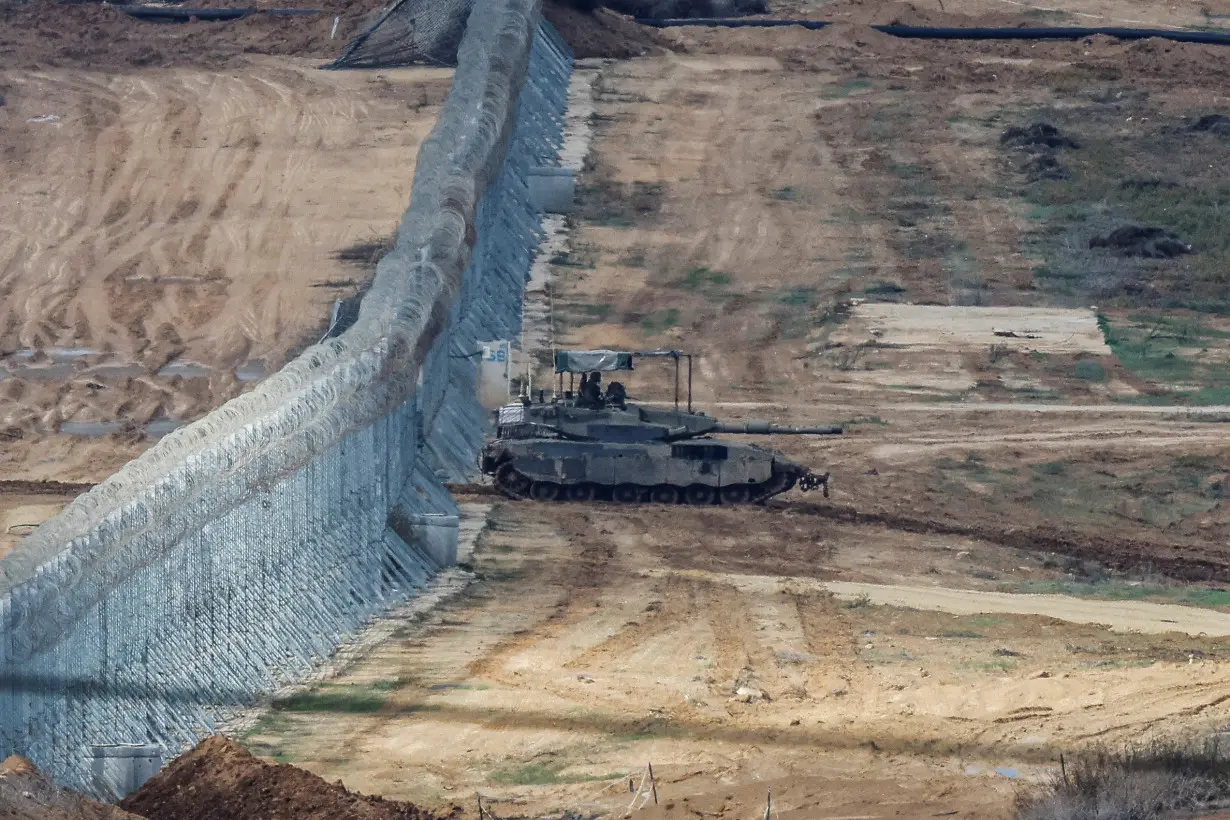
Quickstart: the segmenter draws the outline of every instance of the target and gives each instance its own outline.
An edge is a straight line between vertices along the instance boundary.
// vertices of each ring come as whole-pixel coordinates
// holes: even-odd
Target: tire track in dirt
[[[866,672],[865,665],[858,661],[857,646],[850,626],[831,593],[787,589],[785,593],[794,602],[806,641],[806,651],[816,659],[806,667],[808,692],[814,697],[821,697],[841,691],[848,692],[862,689]]]
[[[758,638],[751,635],[749,626],[755,621],[751,604],[746,596],[728,585],[699,580],[702,589],[699,601],[713,635],[714,668],[712,689],[732,695],[740,685],[747,684],[755,688],[772,687],[781,690],[774,654]]]
[[[619,564],[614,543],[600,528],[600,511],[578,510],[574,509],[544,510],[537,505],[503,505],[498,526],[510,526],[514,521],[532,531],[537,530],[560,546],[580,543],[583,547],[574,555],[563,555],[550,562],[550,571],[539,574],[533,589],[524,595],[524,616],[532,621],[533,629],[522,628],[501,640],[467,665],[469,675],[512,684],[503,668],[509,658],[525,652],[541,642],[556,636],[589,614],[595,600],[601,596],[609,578],[618,571]],[[542,532],[545,521],[559,528]]]
[[[625,623],[616,633],[587,648],[561,665],[568,669],[594,669],[612,659],[617,659],[644,646],[656,638],[679,628],[697,615],[699,593],[698,584],[686,579],[668,578],[654,584],[638,597],[648,597],[651,601],[638,620]]]

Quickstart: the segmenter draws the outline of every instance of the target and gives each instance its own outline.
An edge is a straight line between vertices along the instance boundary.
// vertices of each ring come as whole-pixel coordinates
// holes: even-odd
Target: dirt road
[[[188,422],[249,387],[326,330],[336,300],[354,296],[369,278],[371,250],[391,234],[408,197],[418,145],[430,128],[451,79],[447,69],[402,69],[374,74],[319,71],[307,60],[255,56],[242,67],[217,71],[174,69],[111,73],[71,70],[3,73],[6,104],[0,111],[0,155],[5,156],[6,192],[0,203],[0,429],[7,432],[0,477],[100,480],[149,443],[145,427]],[[98,440],[60,435],[77,428]],[[335,257],[354,246],[355,262]]]
[[[707,573],[692,571],[684,576],[731,585],[747,593],[773,594],[802,585],[829,591],[842,600],[908,609],[929,610],[961,615],[1001,614],[1038,615],[1073,623],[1098,624],[1115,631],[1157,634],[1180,632],[1193,636],[1230,636],[1230,614],[1189,607],[1126,601],[1105,601],[1083,600],[1063,595],[995,593],[982,590],[952,589],[941,587],[914,587],[794,578],[789,577]]]

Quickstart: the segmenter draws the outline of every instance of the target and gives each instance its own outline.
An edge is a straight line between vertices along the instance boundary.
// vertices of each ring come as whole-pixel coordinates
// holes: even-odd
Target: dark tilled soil
[[[590,12],[579,10],[560,0],[546,0],[543,5],[543,16],[557,29],[572,49],[576,58],[628,58],[663,53],[662,39],[653,29],[638,25],[629,18],[603,8]]]
[[[290,55],[317,58],[324,62],[335,58],[379,2],[359,0],[281,0],[273,5],[286,8],[298,6],[319,9],[323,13],[311,16],[273,16],[258,14],[237,20],[214,22],[157,23],[138,20],[100,3],[64,3],[57,0],[35,0],[20,6],[0,6],[0,54],[5,54],[5,69],[31,69],[74,66],[99,71],[180,66],[218,67],[250,54]],[[340,18],[335,38],[330,39],[335,15]],[[229,3],[211,1],[208,6],[225,6]]]
[[[370,797],[348,791],[340,782],[331,784],[304,770],[287,765],[270,765],[255,758],[234,741],[221,737],[211,737],[171,763],[135,793],[121,802],[120,807],[151,820],[329,820],[433,820],[460,816],[462,810],[458,806],[445,814],[435,814],[411,804]]]

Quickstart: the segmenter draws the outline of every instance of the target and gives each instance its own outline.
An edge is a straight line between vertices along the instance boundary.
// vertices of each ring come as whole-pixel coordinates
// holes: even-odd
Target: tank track
[[[647,503],[668,504],[683,504],[694,506],[761,504],[773,497],[789,491],[797,484],[805,491],[822,487],[824,496],[828,497],[828,473],[821,475],[807,474],[801,477],[785,474],[778,475],[773,480],[759,484],[741,484],[718,488],[701,485],[692,485],[682,488],[669,485],[647,486],[628,484],[607,487],[591,483],[566,485],[549,482],[535,482],[509,464],[502,465],[495,473],[495,488],[504,495],[515,500],[532,500],[542,502],[585,502],[599,500],[627,504]]]

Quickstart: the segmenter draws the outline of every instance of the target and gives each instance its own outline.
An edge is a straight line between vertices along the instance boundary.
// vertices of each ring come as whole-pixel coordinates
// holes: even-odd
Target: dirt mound
[[[830,20],[848,22],[863,25],[955,26],[965,26],[982,25],[989,26],[1022,24],[1022,18],[1012,13],[994,13],[972,16],[949,12],[933,7],[923,9],[910,2],[898,2],[886,3],[873,0],[851,0],[851,2],[839,2],[824,6],[823,18]],[[805,13],[799,17],[814,17],[814,14]]]
[[[546,19],[557,28],[578,59],[589,58],[626,58],[659,54],[665,51],[661,38],[651,29],[636,24],[631,19],[602,8],[587,12],[556,0],[547,0],[542,7]]]
[[[1176,233],[1156,227],[1128,225],[1118,228],[1105,237],[1096,237],[1090,240],[1090,248],[1107,248],[1115,251],[1121,255],[1157,259],[1171,258],[1192,252],[1192,246],[1181,241]]]
[[[1038,151],[1049,149],[1053,150],[1061,148],[1079,148],[1079,144],[1071,138],[1065,135],[1057,128],[1049,123],[1040,122],[1023,127],[1010,127],[1001,134],[1000,145]]]
[[[1193,130],[1210,132],[1219,136],[1226,137],[1230,137],[1230,116],[1216,114],[1203,116],[1193,127]]]
[[[1027,155],[1017,168],[1031,181],[1065,179],[1071,174],[1059,161],[1056,153],[1061,149],[1076,149],[1080,147],[1076,141],[1049,123],[1037,122],[1027,126],[1007,128],[1000,136],[1001,147],[1022,151]]]
[[[0,763],[0,818],[25,818],[29,820],[140,820],[136,816],[109,805],[101,804],[60,788],[29,761],[15,754]]]
[[[122,801],[120,807],[152,820],[328,820],[431,820],[442,817],[458,817],[462,810],[457,806],[445,815],[434,814],[409,803],[394,802],[350,792],[341,783],[331,784],[304,770],[287,765],[269,765],[255,758],[234,741],[221,737],[211,737],[174,761],[139,790]]]
[[[366,4],[352,0],[325,0],[317,4],[291,0],[277,5],[292,8],[298,3],[322,10],[320,14],[308,16],[276,16],[256,14],[234,21],[163,24],[140,21],[101,3],[65,3],[58,0],[34,0],[26,5],[0,8],[0,53],[6,54],[5,67],[9,69],[79,66],[97,70],[192,65],[216,67],[246,54],[291,55],[330,59],[337,55],[370,10]],[[340,18],[335,39],[330,38],[335,15]]]
[[[1230,66],[1226,64],[1223,46],[1180,43],[1158,38],[1135,41],[1125,41],[1102,34],[1079,42],[1082,69],[1092,72],[1106,71],[1139,78],[1152,77],[1164,79],[1176,77],[1199,77],[1204,81],[1230,78]]]

